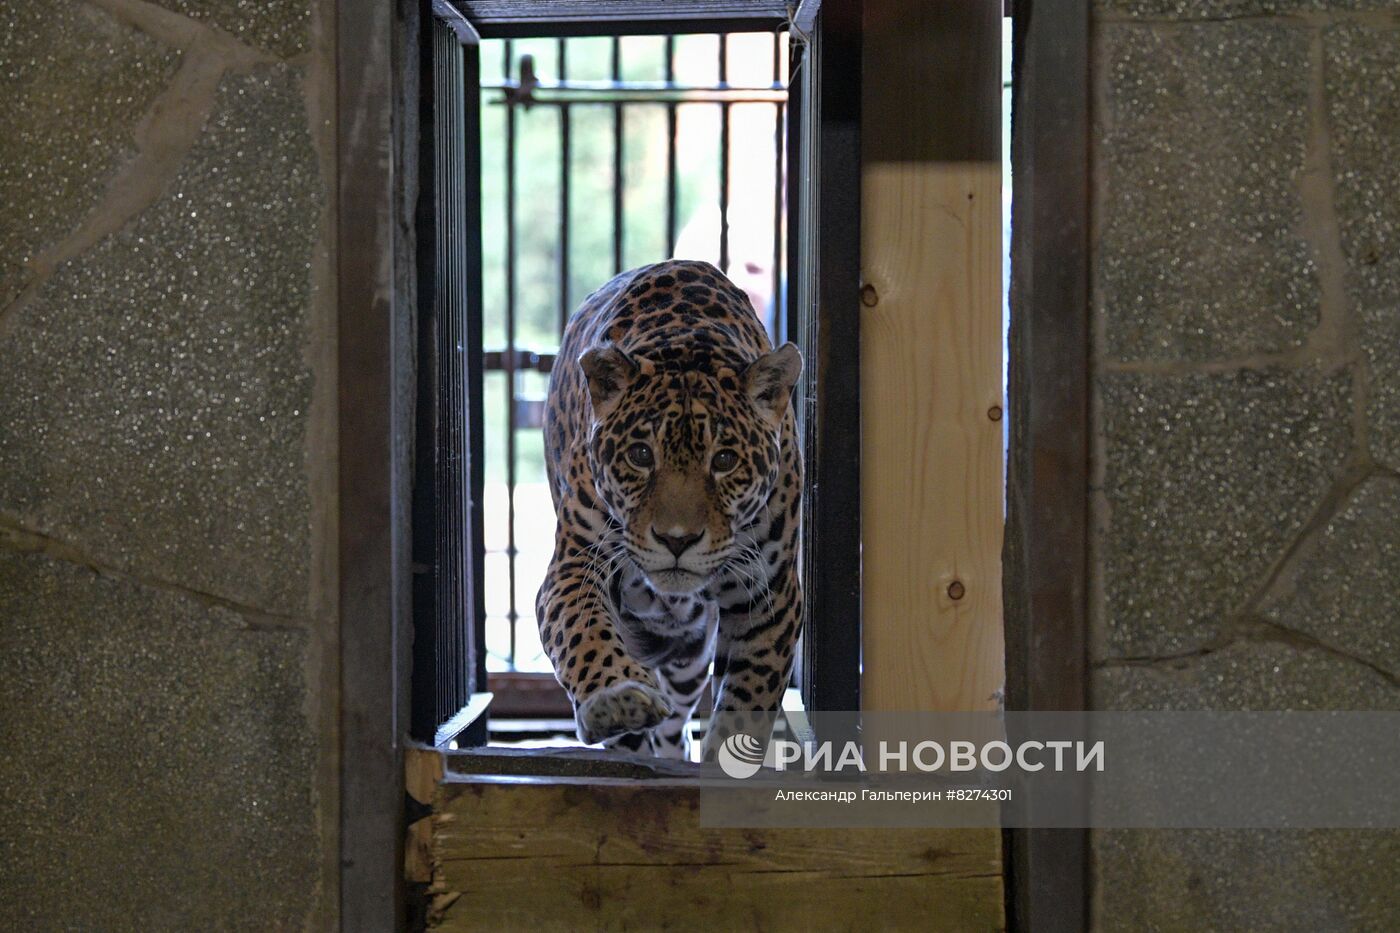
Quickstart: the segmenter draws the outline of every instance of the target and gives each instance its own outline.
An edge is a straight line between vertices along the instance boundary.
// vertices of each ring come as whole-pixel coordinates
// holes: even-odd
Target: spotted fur
[[[622,273],[586,299],[569,323],[550,385],[544,428],[547,471],[558,519],[555,551],[536,602],[542,640],[560,681],[572,698],[580,739],[671,757],[685,756],[685,727],[714,670],[717,711],[775,711],[789,679],[802,605],[797,556],[802,465],[789,398],[802,362],[791,343],[774,351],[746,295],[708,262],[670,261]]]

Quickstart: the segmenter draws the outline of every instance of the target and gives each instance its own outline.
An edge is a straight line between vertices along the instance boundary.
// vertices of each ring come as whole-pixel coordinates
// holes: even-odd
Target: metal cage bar
[[[782,291],[785,282],[783,225],[786,212],[784,200],[786,159],[784,133],[785,115],[785,103],[775,103],[773,148],[774,152],[773,226],[772,278],[773,326],[776,344],[788,338],[784,315],[778,314],[784,299]],[[772,83],[776,88],[781,82],[781,36],[775,33],[773,37],[772,66]]]
[[[479,640],[483,601],[480,561],[480,492],[473,464],[480,455],[480,334],[478,328],[480,253],[478,195],[480,171],[473,143],[479,132],[479,98],[468,92],[467,74],[477,72],[476,47],[460,45],[457,33],[440,19],[426,23],[420,80],[433,91],[420,99],[419,195],[415,215],[418,316],[418,352],[413,491],[413,666],[416,675],[411,684],[410,732],[417,739],[433,742],[443,724],[459,716],[475,690],[485,689],[485,663]]]
[[[666,250],[667,256],[674,256],[676,250],[678,209],[677,144],[678,120],[676,102],[666,102],[667,122],[667,157],[666,161],[667,183],[666,225],[667,245]],[[665,79],[668,86],[675,83],[675,38],[667,35],[664,46],[665,66]]]
[[[570,294],[570,232],[572,140],[572,115],[568,102],[562,102],[559,112],[560,134],[560,174],[558,291],[558,324],[561,334],[571,311]],[[559,82],[566,83],[568,79],[567,42],[561,38],[556,43]]]
[[[505,352],[502,356],[505,385],[506,421],[507,537],[509,656],[514,661],[517,649],[517,625],[519,617],[516,595],[516,522],[515,493],[517,482],[516,394],[518,389],[516,363],[516,253],[514,247],[516,232],[516,147],[517,111],[513,106],[506,110],[505,211],[505,234],[507,242],[505,284]],[[506,41],[502,47],[504,75],[511,74],[512,42]]]
[[[612,160],[612,211],[613,233],[613,274],[623,272],[624,208],[624,127],[623,106],[619,101],[612,105],[612,129],[613,137]],[[621,84],[621,41],[615,36],[611,42],[611,78],[614,84]]]
[[[730,267],[730,240],[729,223],[730,185],[730,104],[723,100],[720,104],[719,205],[720,217],[719,268],[728,275]],[[728,69],[728,35],[721,35],[719,39],[718,64],[718,79],[721,89],[727,85]]]

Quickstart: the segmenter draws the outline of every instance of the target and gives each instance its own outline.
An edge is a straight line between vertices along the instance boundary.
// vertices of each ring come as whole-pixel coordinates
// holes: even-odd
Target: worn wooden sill
[[[418,747],[409,751],[408,792],[430,812],[411,826],[406,865],[410,881],[425,886],[429,930],[723,929],[728,930],[901,929],[974,931],[1003,929],[1000,831],[993,829],[718,829],[699,826],[699,793],[707,779],[698,765],[614,756],[583,748],[548,754],[503,749],[444,753]]]

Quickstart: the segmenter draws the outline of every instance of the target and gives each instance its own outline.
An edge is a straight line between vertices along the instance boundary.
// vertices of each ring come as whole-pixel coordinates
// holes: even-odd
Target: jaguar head
[[[623,547],[659,593],[694,594],[732,561],[754,559],[741,533],[757,516],[773,492],[780,471],[780,435],[792,390],[803,364],[798,349],[790,342],[737,369],[719,365],[711,372],[662,365],[614,347],[591,348],[578,360],[587,378],[594,419],[588,450],[595,486],[608,512],[622,530]]]

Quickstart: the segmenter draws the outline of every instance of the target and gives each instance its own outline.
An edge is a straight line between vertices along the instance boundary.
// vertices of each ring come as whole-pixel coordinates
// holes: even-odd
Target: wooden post
[[[1003,507],[1000,4],[980,0],[869,0],[864,4],[861,352],[863,579],[863,707],[868,710],[982,710],[996,708],[1004,680],[1001,581]]]

